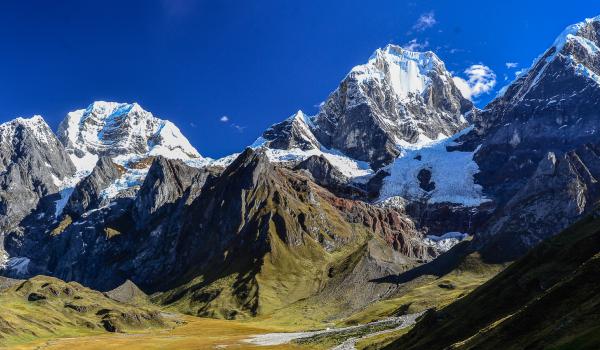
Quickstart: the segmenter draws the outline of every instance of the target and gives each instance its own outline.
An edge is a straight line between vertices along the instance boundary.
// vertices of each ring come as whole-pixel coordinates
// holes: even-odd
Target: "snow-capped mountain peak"
[[[376,167],[390,163],[406,144],[415,144],[425,139],[434,140],[454,134],[468,125],[465,116],[474,109],[472,103],[464,98],[454,83],[452,77],[441,60],[432,52],[414,52],[395,45],[389,45],[375,51],[367,63],[354,67],[335,90],[322,105],[319,112],[312,120],[318,127],[313,130],[317,138],[325,147],[337,149],[358,160],[367,161]]]
[[[255,147],[266,146],[271,148],[284,149],[298,148],[303,150],[316,149],[318,150],[322,147],[312,131],[315,127],[312,120],[313,117],[308,116],[300,110],[282,122],[273,125],[268,129],[264,133],[252,146]]]
[[[408,50],[396,45],[390,44],[385,47],[377,49],[372,55],[366,64],[354,67],[350,73],[353,77],[362,82],[371,79],[375,79],[386,80],[392,88],[396,95],[402,100],[406,99],[412,94],[422,94],[431,82],[431,80],[428,75],[434,68],[438,67],[442,68],[441,71],[445,70],[443,63],[432,51],[422,52],[417,52]]]
[[[60,125],[58,131],[58,137],[65,146],[78,170],[89,172],[93,168],[99,156],[110,156],[120,163],[139,157],[160,155],[170,158],[186,160],[201,158],[200,154],[196,150],[183,135],[179,129],[170,121],[159,119],[136,103],[123,103],[96,101],[86,108],[70,112]]]
[[[560,52],[567,42],[574,40],[579,41],[586,44],[597,48],[596,44],[592,42],[592,41],[585,37],[585,33],[581,32],[589,25],[595,23],[600,22],[600,15],[593,18],[588,18],[581,22],[568,26],[555,40],[552,46],[556,52]]]
[[[600,71],[596,57],[600,50],[600,15],[569,26],[555,39],[553,43],[543,54],[536,58],[530,68],[520,74],[512,84],[503,90],[498,97],[505,100],[511,99],[515,102],[531,99],[540,99],[538,95],[544,93],[536,87],[543,85],[547,86],[550,82],[559,82],[573,75],[584,81],[590,81],[600,87]]]
[[[454,83],[451,74],[447,71],[443,62],[432,52],[416,52],[407,50],[395,45],[388,45],[375,51],[366,63],[355,67],[349,72],[339,85],[320,106],[319,112],[314,116],[307,116],[300,111],[284,121],[270,127],[253,145],[285,150],[300,149],[304,151],[325,149],[336,150],[355,160],[367,162],[376,169],[391,162],[401,153],[402,149],[418,147],[424,143],[452,135],[468,125],[467,116],[474,110],[472,103],[464,98]]]
[[[35,138],[42,142],[47,144],[49,141],[49,137],[52,133],[50,128],[41,115],[36,115],[29,118],[19,117],[7,122],[0,124],[0,142],[12,142],[12,140],[18,127],[24,127],[31,131]]]

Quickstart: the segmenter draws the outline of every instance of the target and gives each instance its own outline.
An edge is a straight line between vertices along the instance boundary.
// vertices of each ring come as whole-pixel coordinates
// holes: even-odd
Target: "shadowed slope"
[[[557,236],[542,243],[523,258],[513,264],[497,276],[465,297],[441,310],[428,312],[413,330],[389,346],[388,349],[439,349],[451,346],[462,349],[496,349],[500,346],[505,349],[522,349],[563,348],[594,349],[600,346],[598,334],[600,305],[600,285],[596,282],[600,271],[600,220],[595,214],[580,221]]]

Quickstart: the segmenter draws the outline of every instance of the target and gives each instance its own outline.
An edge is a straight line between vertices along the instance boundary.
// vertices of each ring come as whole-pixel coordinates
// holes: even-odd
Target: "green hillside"
[[[595,214],[582,220],[555,237],[544,242],[492,279],[468,295],[438,311],[429,311],[412,330],[389,345],[387,349],[442,349],[447,348],[464,349],[600,349],[600,262],[600,218]]]
[[[148,303],[144,304],[135,303],[129,304],[121,303],[111,299],[103,293],[86,288],[79,284],[74,282],[67,283],[55,278],[43,276],[37,276],[33,278],[13,285],[9,288],[0,292],[0,347],[45,338],[71,337],[104,333],[127,332],[134,332],[150,329],[171,328],[180,323],[176,318],[160,312],[159,309]]]

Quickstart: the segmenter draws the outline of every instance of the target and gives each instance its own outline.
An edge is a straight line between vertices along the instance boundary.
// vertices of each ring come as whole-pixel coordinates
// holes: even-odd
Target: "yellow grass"
[[[74,349],[82,350],[95,349],[101,349],[105,350],[116,349],[194,349],[254,349],[259,348],[265,350],[304,349],[299,346],[291,344],[276,346],[256,346],[243,342],[251,336],[263,333],[283,331],[277,328],[261,327],[254,325],[249,325],[242,322],[200,318],[184,315],[185,325],[169,330],[121,334],[107,334],[49,340],[41,340],[12,347],[11,349],[25,350],[34,349],[56,350],[61,349],[69,350]]]

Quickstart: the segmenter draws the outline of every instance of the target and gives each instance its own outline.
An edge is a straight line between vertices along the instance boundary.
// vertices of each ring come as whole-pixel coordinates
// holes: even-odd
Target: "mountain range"
[[[413,52],[392,44],[375,51],[366,64],[353,67],[312,117],[300,111],[267,129],[253,144],[239,153],[217,160],[201,156],[174,124],[156,117],[136,103],[97,102],[68,114],[54,133],[42,117],[18,118],[0,125],[0,274],[16,280],[46,275],[104,292],[132,282],[163,308],[196,316],[241,320],[257,318],[301,318],[316,323],[334,320],[367,320],[366,312],[378,306],[377,317],[428,310],[410,333],[386,346],[392,348],[439,349],[461,343],[462,348],[490,348],[510,343],[512,329],[529,329],[513,348],[526,343],[527,336],[543,329],[537,318],[548,304],[584,300],[583,294],[567,298],[561,289],[576,289],[580,279],[588,285],[600,250],[597,239],[585,235],[598,230],[596,219],[570,226],[588,216],[595,217],[600,191],[600,16],[565,28],[552,45],[482,110],[464,97],[444,63],[432,52]],[[599,323],[589,320],[595,304],[586,309],[585,322],[576,323],[582,338],[531,343],[531,349],[572,341],[589,341],[584,335]],[[430,291],[445,297],[429,302],[424,296],[405,302],[417,289]],[[495,309],[470,322],[463,321],[484,308],[493,304]],[[517,261],[483,286],[474,289],[512,261]],[[461,295],[442,294],[464,283]],[[562,262],[563,257],[585,251],[579,259]],[[449,285],[431,281],[431,276],[452,281]],[[492,302],[499,291],[507,291],[503,300]],[[150,311],[153,323],[168,324]],[[518,284],[525,292],[508,288]]]

